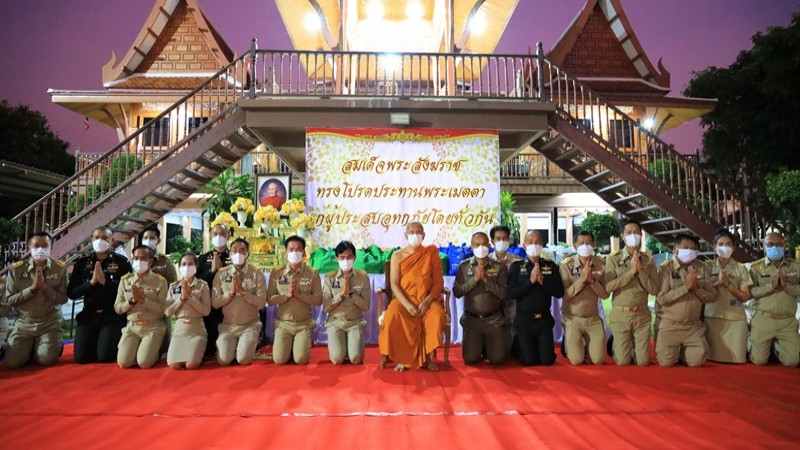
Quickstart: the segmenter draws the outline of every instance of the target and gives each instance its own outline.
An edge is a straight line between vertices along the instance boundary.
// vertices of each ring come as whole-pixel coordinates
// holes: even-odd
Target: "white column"
[[[209,223],[210,215],[207,211],[202,214],[202,234],[203,244],[202,248],[204,253],[209,251],[210,247],[210,236]]]
[[[161,240],[157,248],[157,252],[161,254],[166,254],[166,244],[169,237],[167,235],[167,225],[166,221],[164,217],[161,217],[158,222],[158,228],[160,232]]]
[[[189,243],[191,240],[191,220],[190,216],[187,215],[182,217],[182,232],[184,239],[186,239]]]

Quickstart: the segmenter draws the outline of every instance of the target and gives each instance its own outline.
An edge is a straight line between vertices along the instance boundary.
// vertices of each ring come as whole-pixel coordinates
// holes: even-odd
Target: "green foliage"
[[[672,249],[665,245],[660,242],[652,236],[648,234],[646,241],[646,249],[653,254],[666,253],[671,253]]]
[[[184,253],[190,251],[198,255],[202,254],[202,245],[203,241],[202,234],[199,230],[191,230],[191,242],[187,241],[182,234],[175,235],[167,241],[166,251],[172,261],[176,264],[178,264],[180,256]]]
[[[102,171],[99,181],[92,186],[87,187],[86,193],[77,195],[70,200],[70,211],[74,213],[78,212],[90,205],[98,198],[110,191],[129,176],[139,170],[143,165],[143,161],[134,154],[119,155],[113,159],[110,166]]]
[[[800,244],[800,238],[797,233],[800,228],[800,170],[793,170],[776,174],[772,174],[767,177],[766,195],[772,205],[777,211],[786,228],[786,238],[791,249]]]
[[[203,205],[203,209],[210,214],[210,219],[213,221],[219,213],[224,212],[230,213],[230,208],[237,198],[241,197],[253,200],[255,189],[254,183],[249,175],[235,175],[232,168],[228,168],[206,184],[201,190],[204,193],[212,195]]]
[[[302,200],[305,205],[306,196],[306,193],[298,190],[292,189],[290,197],[292,199]]]
[[[17,240],[23,234],[23,228],[21,223],[4,217],[0,217],[0,268],[13,261],[13,256],[6,260],[5,253],[3,250]]]
[[[0,154],[3,159],[48,171],[69,176],[74,173],[75,165],[75,158],[66,152],[69,144],[53,133],[47,120],[40,112],[32,110],[24,105],[11,106],[5,99],[0,104]]]
[[[589,231],[594,235],[596,248],[601,248],[607,245],[610,245],[610,237],[620,235],[620,230],[618,221],[614,216],[607,214],[590,214],[587,218],[582,221],[580,225],[581,230]]]
[[[513,209],[516,203],[511,192],[507,191],[501,191],[501,200],[500,204],[501,216],[501,224],[509,228],[511,232],[509,238],[510,236],[511,245],[517,245],[520,241],[520,224],[518,219],[514,213]]]
[[[711,67],[695,74],[683,94],[692,97],[715,98],[719,100],[714,110],[701,118],[701,125],[706,129],[703,139],[704,165],[721,180],[742,189],[748,201],[762,208],[771,208],[766,192],[767,175],[787,170],[800,170],[800,159],[796,155],[800,134],[800,98],[797,94],[797,75],[800,69],[800,25],[800,14],[794,13],[788,27],[772,27],[752,37],[753,47],[740,53],[734,63],[725,68]]]
[[[677,161],[659,158],[650,163],[649,170],[659,179],[669,183],[670,179],[676,182],[680,179],[681,180],[685,179],[685,174],[683,168],[680,167]]]

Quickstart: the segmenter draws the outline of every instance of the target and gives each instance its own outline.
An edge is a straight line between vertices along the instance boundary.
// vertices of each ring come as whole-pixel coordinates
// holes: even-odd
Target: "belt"
[[[180,321],[185,324],[188,324],[193,322],[197,322],[202,318],[196,317],[186,317],[182,318],[178,318],[178,321]]]
[[[637,311],[642,310],[646,307],[644,306],[623,306],[613,305],[612,308],[614,310],[630,312],[639,312]]]
[[[464,310],[464,314],[470,317],[478,319],[483,319],[491,317],[503,311],[501,310],[503,309],[499,309],[492,312],[484,314],[477,314]]]
[[[159,319],[153,319],[149,320],[132,320],[128,321],[135,326],[145,326],[151,324],[159,323],[163,323],[164,322]]]
[[[669,323],[677,325],[686,325],[695,324],[701,322],[698,320],[692,320],[686,319],[683,321],[675,321],[668,319],[663,318],[659,319]]]
[[[787,313],[778,313],[762,310],[756,310],[755,312],[762,315],[766,316],[774,320],[782,320],[794,317],[794,315]]]

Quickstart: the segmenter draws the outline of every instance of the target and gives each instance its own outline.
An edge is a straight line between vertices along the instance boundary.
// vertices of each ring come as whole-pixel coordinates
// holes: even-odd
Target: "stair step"
[[[612,204],[617,204],[626,203],[630,202],[639,198],[643,198],[644,196],[640,193],[636,193],[634,194],[622,197],[615,199],[610,202]]]
[[[669,217],[660,218],[644,220],[639,223],[643,226],[647,225],[651,225],[663,223],[671,221],[675,221],[673,217],[669,216]]]
[[[635,214],[639,214],[645,212],[656,210],[661,208],[657,205],[653,204],[654,205],[650,205],[637,208],[627,211],[627,215]]]
[[[584,161],[569,169],[569,172],[574,173],[574,172],[578,172],[586,170],[599,164],[598,162],[590,158],[585,161]]]
[[[599,194],[602,193],[611,192],[623,187],[627,185],[626,181],[621,181],[616,183],[606,186],[602,188],[598,189],[597,193]]]
[[[118,220],[137,223],[143,225],[149,225],[152,221],[140,218],[127,215],[122,215],[116,218]]]
[[[150,195],[160,200],[167,202],[167,203],[176,204],[180,203],[180,199],[157,191],[153,191]]]
[[[210,151],[224,159],[230,162],[234,162],[241,158],[236,155],[230,150],[220,144],[216,144],[218,145],[213,146]]]
[[[651,234],[655,236],[664,236],[692,232],[687,228],[678,228],[680,229],[665,230],[656,232]]]
[[[569,160],[582,153],[581,149],[577,147],[574,147],[574,148],[563,153],[557,156],[556,155],[555,162]]]
[[[202,156],[195,161],[202,166],[217,172],[222,172],[226,168],[209,158]]]
[[[138,209],[152,213],[160,216],[166,214],[168,211],[164,209],[159,208],[142,203],[138,203],[133,206],[133,207]]]
[[[253,148],[259,144],[253,144],[249,138],[245,136],[238,133],[233,133],[227,136],[228,141],[229,141],[234,145],[241,148]]]
[[[196,188],[193,187],[174,180],[168,180],[166,184],[172,188],[179,190],[186,193],[191,194],[195,192]],[[188,170],[187,168],[183,170]]]
[[[614,173],[607,169],[601,171],[590,176],[583,180],[583,182],[587,183],[595,181],[606,177]]]
[[[211,180],[211,178],[195,170],[187,168],[185,168],[180,172],[184,175],[190,178],[200,181],[204,184]]]

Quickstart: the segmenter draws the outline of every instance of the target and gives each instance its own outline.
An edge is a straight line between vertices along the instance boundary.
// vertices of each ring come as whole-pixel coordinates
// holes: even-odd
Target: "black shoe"
[[[613,334],[607,341],[607,355],[611,357],[613,357]]]
[[[566,343],[565,339],[562,339],[560,352],[561,350],[561,355],[566,358],[567,356]]]

